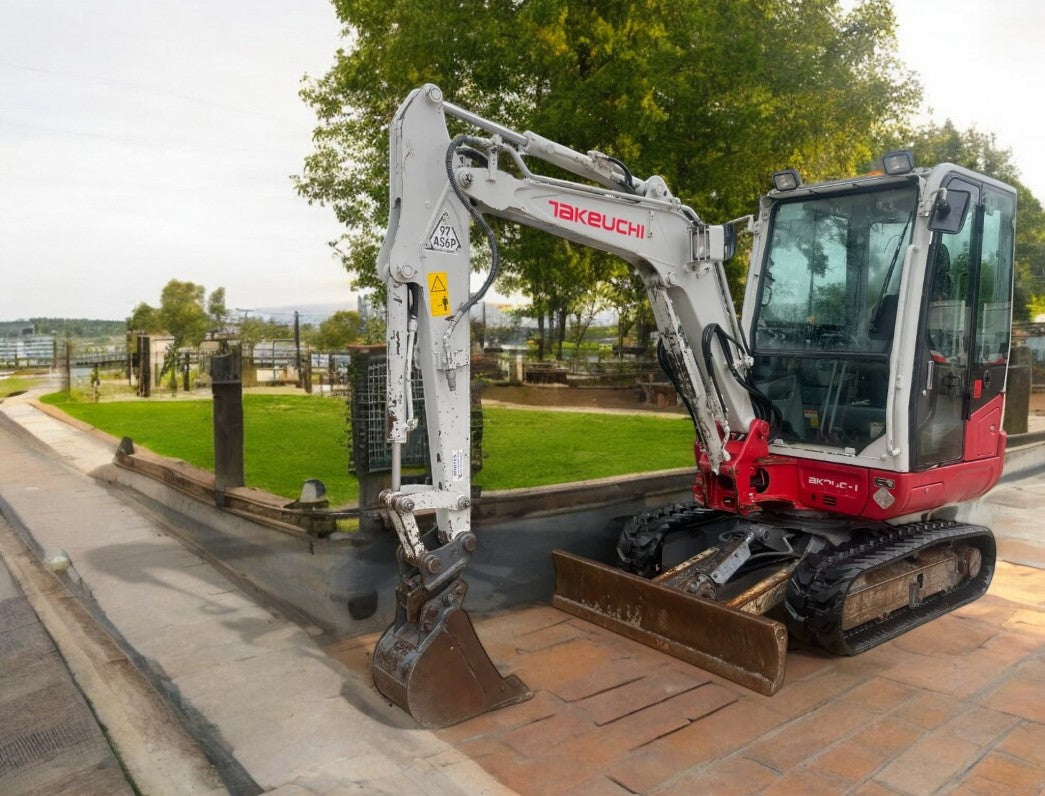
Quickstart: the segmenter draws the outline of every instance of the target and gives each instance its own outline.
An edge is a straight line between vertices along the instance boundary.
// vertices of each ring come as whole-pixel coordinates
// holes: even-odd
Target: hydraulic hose
[[[747,391],[750,397],[755,415],[769,424],[771,436],[777,436],[783,421],[779,411],[769,398],[762,393],[749,375],[742,374],[737,367],[728,343],[731,343],[741,350],[746,350],[742,345],[722,329],[718,324],[709,324],[704,330],[702,338],[702,351],[706,369],[722,402],[723,397],[713,369],[713,357],[711,349],[711,341],[717,337],[724,355],[727,367],[739,385]]]
[[[456,310],[449,320],[450,326],[444,337],[448,339],[459,320],[466,315],[475,304],[483,298],[493,284],[499,272],[499,252],[495,233],[458,184],[453,166],[454,157],[458,149],[465,144],[482,146],[486,142],[473,136],[458,135],[451,141],[446,153],[445,164],[450,186],[471,217],[484,233],[487,239],[491,255],[491,265],[488,275],[479,290],[470,296],[467,301]],[[474,150],[469,149],[469,153],[472,157]]]

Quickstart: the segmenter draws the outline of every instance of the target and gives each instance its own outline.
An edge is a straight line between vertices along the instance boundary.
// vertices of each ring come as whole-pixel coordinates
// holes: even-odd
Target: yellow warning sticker
[[[431,314],[434,317],[440,317],[450,315],[450,302],[447,285],[447,277],[446,272],[432,272],[428,274],[428,283],[430,300]]]

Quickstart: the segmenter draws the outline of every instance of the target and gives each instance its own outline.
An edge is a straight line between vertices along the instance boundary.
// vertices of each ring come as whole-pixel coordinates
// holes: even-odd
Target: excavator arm
[[[377,265],[387,288],[387,421],[393,456],[392,487],[381,495],[382,506],[399,539],[402,572],[396,623],[380,642],[374,656],[374,676],[379,689],[427,726],[441,726],[530,696],[515,678],[502,679],[487,657],[460,605],[467,587],[460,576],[478,542],[470,526],[470,350],[468,313],[497,278],[498,243],[484,216],[504,218],[620,257],[643,278],[675,383],[693,417],[698,443],[713,473],[730,462],[730,437],[744,438],[760,420],[744,375],[751,363],[723,271],[732,228],[708,225],[670,193],[660,176],[639,180],[613,159],[595,152],[579,153],[531,133],[517,133],[443,101],[439,88],[429,85],[416,90],[401,104],[390,131],[390,223]],[[402,484],[400,450],[417,423],[410,378],[416,365],[422,376],[431,460],[431,485]],[[491,270],[477,293],[468,290],[472,267],[470,229],[473,224],[485,234],[490,251]],[[526,159],[538,159],[576,174],[589,182],[575,182],[534,174]],[[478,134],[449,137],[447,115],[473,126]],[[434,534],[425,535],[418,517],[435,515]]]
[[[608,156],[573,151],[531,133],[517,134],[441,100],[439,88],[429,85],[413,92],[397,112],[391,134],[391,218],[378,269],[388,288],[388,420],[394,454],[393,487],[384,500],[409,558],[425,558],[410,511],[437,512],[439,528],[449,541],[468,533],[469,482],[468,407],[469,361],[468,312],[492,284],[498,268],[497,242],[483,215],[504,218],[623,258],[642,277],[678,388],[693,415],[698,442],[715,472],[732,457],[725,443],[733,433],[746,434],[757,415],[744,375],[751,363],[725,278],[727,226],[709,226],[671,194],[661,177],[637,180]],[[417,362],[425,385],[434,483],[429,487],[401,487],[395,453],[414,426],[409,374]],[[491,251],[491,273],[474,296],[468,289],[472,269],[469,229],[472,222],[485,232]],[[541,159],[603,185],[572,182],[536,175],[529,170],[525,157]],[[490,133],[488,137],[464,135],[449,139],[445,115],[455,116]],[[699,338],[708,330],[715,330],[709,342]]]

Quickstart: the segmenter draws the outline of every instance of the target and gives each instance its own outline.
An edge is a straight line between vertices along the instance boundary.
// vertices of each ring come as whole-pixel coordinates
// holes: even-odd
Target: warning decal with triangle
[[[450,301],[448,292],[446,272],[430,272],[427,277],[430,301],[430,309],[432,317],[442,317],[450,314]]]
[[[459,236],[454,228],[448,211],[444,211],[439,221],[430,235],[424,248],[429,250],[450,253],[454,253],[461,250],[462,246]]]

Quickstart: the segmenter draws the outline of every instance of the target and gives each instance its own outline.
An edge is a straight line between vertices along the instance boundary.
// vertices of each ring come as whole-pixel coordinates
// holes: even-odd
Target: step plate
[[[556,572],[556,588],[552,603],[555,607],[661,651],[765,695],[774,694],[783,685],[788,633],[782,623],[688,594],[611,567],[555,549],[552,554]]]

